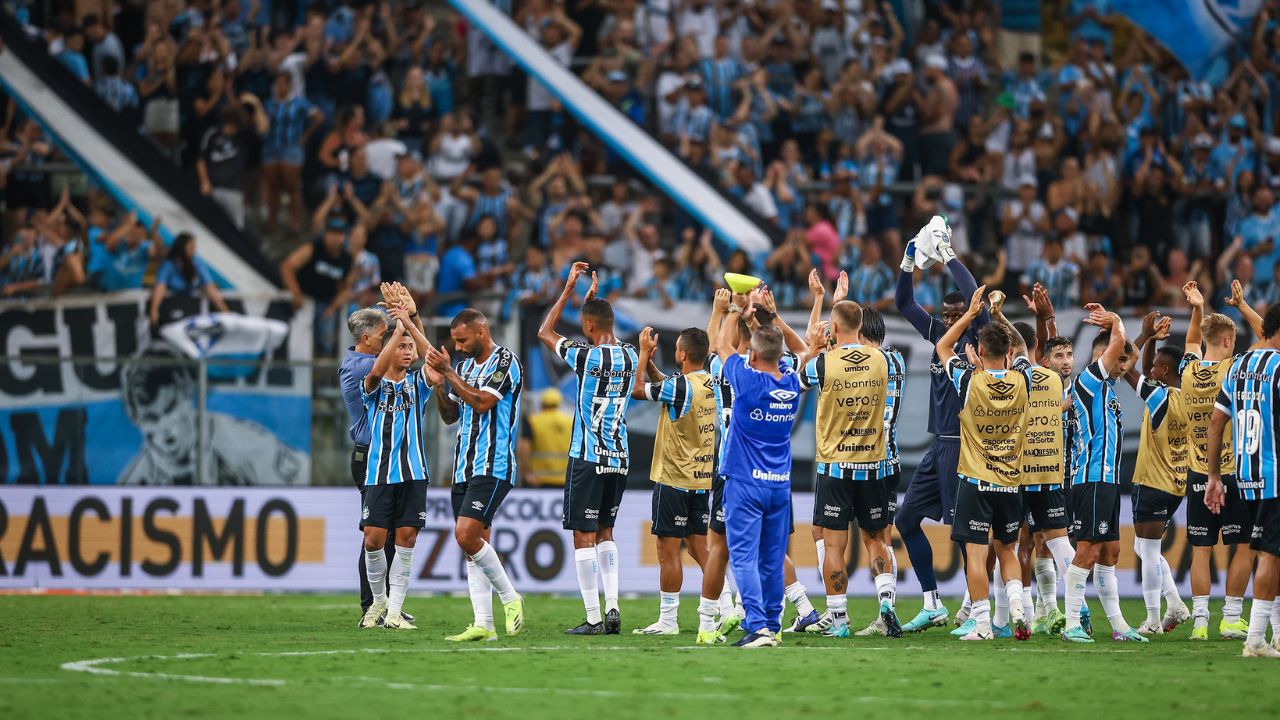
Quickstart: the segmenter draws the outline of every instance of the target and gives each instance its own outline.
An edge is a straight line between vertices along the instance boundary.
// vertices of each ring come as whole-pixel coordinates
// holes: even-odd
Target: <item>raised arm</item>
[[[970,305],[966,313],[949,328],[937,342],[935,347],[940,360],[944,365],[955,355],[954,347],[977,318],[983,314],[985,285],[977,288],[972,292]]]
[[[1022,335],[1012,323],[1004,315],[1002,310],[1006,295],[1001,291],[995,290],[988,297],[990,305],[990,314],[995,322],[1005,327],[1006,331],[1010,333],[1011,343],[1010,347],[1015,357],[1028,355],[1028,349]]]
[[[578,281],[589,269],[588,263],[582,262],[575,262],[571,268],[565,285],[560,296],[548,312],[541,325],[538,332],[538,338],[546,346],[554,351],[558,343],[564,339],[556,330],[569,299],[572,295]]]
[[[934,319],[914,299],[914,282],[913,275],[915,267],[914,257],[915,253],[915,243],[913,238],[907,244],[900,266],[900,271],[895,293],[895,307],[912,325],[923,338],[929,339]]]
[[[820,322],[822,313],[825,290],[818,268],[813,268],[809,274],[808,281],[809,288],[813,297],[813,302],[810,315],[806,327],[806,332]]]
[[[656,366],[652,363],[657,350],[658,335],[651,327],[644,327],[638,335],[639,351],[639,362],[642,367],[652,366],[656,371]],[[645,391],[645,384],[638,373],[634,376],[633,386],[631,392],[631,398],[641,400],[650,400]],[[650,376],[651,381],[660,382],[666,378],[658,371],[659,377]]]
[[[1202,338],[1201,323],[1203,319],[1203,313],[1204,299],[1196,281],[1189,281],[1182,288],[1185,297],[1192,309],[1190,317],[1190,322],[1186,336],[1184,352],[1194,354],[1198,357],[1202,355],[1201,346]]]
[[[774,294],[766,288],[760,288],[759,293],[759,302],[763,308],[774,315],[774,323],[782,333],[786,347],[792,352],[799,354],[805,351],[807,347],[807,343],[777,312]]]
[[[728,312],[732,293],[727,288],[720,288],[715,291],[713,298],[713,306],[706,330],[709,341],[709,346],[713,352],[717,345],[717,341],[722,323]]]
[[[718,338],[718,342],[715,347],[715,351],[722,361],[726,361],[737,352],[737,347],[740,337],[738,320],[749,321],[754,317],[755,309],[751,296],[748,296],[747,306],[743,309],[736,309],[731,306]]]
[[[1030,296],[1023,295],[1024,300],[1027,304],[1029,309],[1036,316],[1036,340],[1037,344],[1035,362],[1042,365],[1045,360],[1044,352],[1048,338],[1056,336],[1057,332],[1056,322],[1053,305],[1045,289],[1038,283],[1033,286]]]
[[[1083,321],[1101,328],[1110,330],[1110,338],[1107,346],[1098,361],[1104,371],[1108,376],[1119,361],[1124,352],[1126,341],[1123,323],[1121,319],[1117,314],[1105,311],[1101,305],[1091,304],[1085,307],[1090,311],[1090,317]]]
[[[1232,294],[1225,300],[1228,305],[1236,308],[1241,314],[1253,333],[1255,338],[1263,339],[1263,321],[1260,315],[1246,302],[1241,282],[1237,279],[1232,281]]]
[[[370,393],[376,389],[391,366],[398,347],[399,342],[406,332],[403,322],[398,321],[390,338],[384,343],[383,347],[369,373],[364,379],[363,384],[365,392]]]

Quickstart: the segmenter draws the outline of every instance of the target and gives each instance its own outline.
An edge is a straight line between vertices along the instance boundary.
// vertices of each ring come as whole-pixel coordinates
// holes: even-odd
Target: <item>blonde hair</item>
[[[1214,313],[1203,318],[1200,327],[1204,342],[1208,345],[1215,345],[1221,343],[1227,333],[1234,340],[1237,328],[1233,320],[1224,314]]]

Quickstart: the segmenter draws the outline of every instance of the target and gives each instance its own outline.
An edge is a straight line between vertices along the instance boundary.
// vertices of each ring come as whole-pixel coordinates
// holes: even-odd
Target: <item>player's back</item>
[[[657,430],[650,477],[656,482],[678,488],[704,490],[710,488],[714,466],[715,434],[718,425],[714,378],[704,370],[685,375],[678,374],[670,376],[657,385],[656,397],[662,401],[663,407]]]
[[[750,479],[768,482],[789,482],[791,470],[791,433],[798,414],[801,387],[797,374],[788,367],[780,365],[781,377],[777,378],[748,366],[741,356],[732,356],[725,362],[724,375],[733,386],[736,396],[723,453],[724,463],[720,473],[734,480]]]
[[[1021,456],[1028,402],[1029,382],[1026,371],[1019,369],[988,370],[974,367],[953,357],[948,365],[957,396],[963,400],[962,410],[959,417],[961,433],[959,472],[969,478],[1005,486],[1018,485],[1023,461]]]
[[[626,465],[629,451],[626,418],[626,411],[634,378],[639,368],[639,357],[634,347],[625,343],[591,346],[584,343],[574,343],[576,350],[569,361],[578,377],[578,387],[573,437],[569,456],[590,462],[619,467]]]
[[[1030,367],[1030,385],[1022,453],[1022,471],[1020,481],[1023,486],[1048,486],[1062,484],[1065,471],[1064,437],[1062,428],[1064,387],[1061,375],[1037,364]]]
[[[885,433],[886,458],[882,470],[885,475],[896,470],[900,462],[896,426],[903,400],[905,396],[906,378],[905,358],[896,348],[886,347],[881,348],[885,355],[888,367],[888,385],[885,397],[884,427]]]
[[[1233,357],[1217,361],[1203,360],[1192,352],[1183,356],[1180,370],[1182,379],[1181,385],[1188,416],[1188,432],[1190,451],[1188,462],[1188,470],[1203,476],[1208,474],[1207,453],[1208,430],[1213,411],[1225,379],[1233,366]],[[1221,458],[1221,472],[1225,475],[1233,474],[1236,470],[1232,443],[1233,431],[1230,419],[1224,430]]]
[[[806,364],[799,377],[802,387],[817,387],[819,391],[816,422],[816,458],[819,463],[843,463],[878,464],[885,459],[884,421],[889,377],[888,359],[880,349],[858,344],[845,344],[823,353]]]
[[[1117,483],[1119,479],[1120,449],[1122,411],[1114,390],[1115,380],[1108,377],[1100,362],[1096,361],[1085,367],[1073,382],[1073,395],[1075,411],[1075,452],[1073,484],[1091,482]]]
[[[1134,484],[1153,488],[1178,496],[1186,495],[1188,447],[1188,419],[1184,395],[1181,390],[1150,379],[1144,379],[1137,388],[1144,405],[1138,456],[1132,480]]]
[[[1267,348],[1248,351],[1237,357],[1225,378],[1217,407],[1233,415],[1238,480],[1241,496],[1248,501],[1273,499],[1279,496],[1277,474],[1280,470],[1278,455],[1280,448],[1280,410],[1280,351]]]

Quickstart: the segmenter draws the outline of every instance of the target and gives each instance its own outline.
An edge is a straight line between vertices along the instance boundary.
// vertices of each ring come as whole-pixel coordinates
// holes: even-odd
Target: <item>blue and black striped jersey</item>
[[[1278,442],[1280,438],[1280,351],[1268,348],[1247,351],[1236,358],[1227,374],[1216,403],[1216,410],[1227,414],[1233,421],[1233,435],[1238,483],[1242,498],[1249,501],[1274,499],[1278,497]]]
[[[1077,377],[1073,385],[1073,393],[1076,423],[1073,484],[1093,482],[1118,483],[1121,457],[1120,448],[1122,434],[1121,407],[1115,392],[1115,379],[1111,379],[1098,360],[1087,366]]]
[[[520,418],[520,399],[523,387],[523,371],[519,359],[508,349],[495,345],[489,359],[479,364],[470,358],[458,364],[454,370],[468,385],[499,398],[497,404],[482,414],[454,395],[449,396],[459,404],[459,425],[454,455],[454,483],[464,483],[473,477],[489,477],[513,483],[516,479],[516,451]]]
[[[888,385],[886,395],[885,422],[886,444],[886,460],[882,464],[880,472],[881,477],[886,477],[898,469],[900,461],[896,430],[896,424],[905,392],[906,383],[905,370],[905,360],[901,352],[891,347],[883,348],[888,364]]]
[[[629,467],[629,452],[626,413],[634,378],[639,368],[638,353],[632,345],[624,343],[594,346],[584,342],[561,339],[556,346],[556,352],[570,367],[578,378],[577,399],[573,435],[569,453],[570,457],[612,467]]]
[[[398,383],[385,377],[372,392],[364,392],[363,383],[361,388],[370,430],[370,443],[365,485],[385,485],[417,480],[429,480],[428,467],[422,436],[424,412],[432,391],[421,370],[412,370]]]

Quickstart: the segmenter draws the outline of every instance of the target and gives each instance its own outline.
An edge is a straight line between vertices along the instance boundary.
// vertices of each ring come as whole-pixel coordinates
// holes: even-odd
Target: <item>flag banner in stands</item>
[[[1112,11],[1125,16],[1152,36],[1172,53],[1196,79],[1207,79],[1216,61],[1222,61],[1221,76],[1218,80],[1225,78],[1229,69],[1226,65],[1226,51],[1238,40],[1247,37],[1254,18],[1262,6],[1262,0],[1113,0],[1111,4]]]
[[[234,314],[193,315],[161,327],[154,338],[148,322],[148,294],[140,290],[110,295],[34,302],[0,307],[0,343],[6,357],[0,362],[0,477],[6,483],[36,484],[149,485],[297,485],[310,483],[312,314],[305,308],[295,315],[288,296],[225,297]],[[200,430],[200,360],[207,360],[203,439]]]
[[[362,545],[359,492],[353,488],[215,488],[39,487],[10,485],[0,489],[0,590],[47,589],[257,591],[351,591],[354,608],[358,591],[357,562]],[[577,594],[571,534],[561,528],[562,491],[515,489],[502,504],[493,524],[492,541],[519,591]],[[466,592],[465,562],[454,540],[449,488],[433,487],[428,491],[426,525],[418,537],[412,591]],[[628,490],[621,507],[614,537],[620,549],[620,589],[627,593],[657,593],[659,573],[654,537],[650,534],[650,491]],[[794,493],[793,510],[796,521],[791,554],[812,597],[823,595],[811,533],[812,493]],[[945,596],[961,596],[965,589],[961,563],[944,525],[928,524],[940,587]],[[1128,497],[1123,498],[1121,512],[1121,554],[1117,569],[1122,593],[1138,597],[1141,592]],[[1190,548],[1185,541],[1185,504],[1173,517],[1163,550],[1180,588],[1189,592]],[[850,594],[864,596],[876,594],[858,543],[850,543]],[[913,595],[919,590],[904,549],[895,540],[901,596]],[[1214,595],[1220,596],[1225,575],[1226,549],[1214,548]],[[684,593],[697,594],[701,580],[699,569],[686,556]]]

